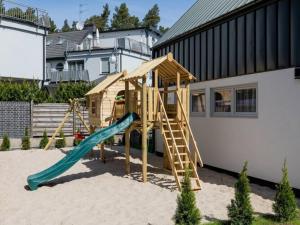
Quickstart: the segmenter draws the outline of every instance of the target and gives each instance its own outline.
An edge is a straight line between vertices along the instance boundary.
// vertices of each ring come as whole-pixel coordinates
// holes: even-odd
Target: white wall
[[[43,51],[44,46],[43,39],[43,35],[45,35],[45,31],[42,29],[38,29],[29,25],[16,23],[16,22],[5,21],[5,19],[1,20],[0,27],[0,77],[7,77],[23,79],[34,79],[43,80],[43,68],[44,64]]]
[[[295,188],[300,188],[300,111],[299,97],[300,95],[300,80],[294,80],[294,69],[285,69],[276,71],[210,81],[192,84],[191,90],[206,89],[206,105],[207,111],[205,117],[191,117],[190,122],[205,164],[225,169],[231,171],[240,172],[244,160],[249,160],[249,175],[258,178],[274,182],[279,182],[281,177],[281,169],[284,159],[287,159],[291,183]],[[210,117],[210,88],[251,83],[257,83],[258,85],[258,118],[218,117]],[[157,131],[157,143],[162,141]],[[161,150],[161,144],[156,146]]]

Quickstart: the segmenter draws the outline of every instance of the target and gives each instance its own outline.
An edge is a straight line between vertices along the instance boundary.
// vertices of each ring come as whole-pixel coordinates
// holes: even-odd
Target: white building
[[[283,163],[287,158],[290,179],[292,186],[300,190],[300,166],[299,162],[300,154],[300,107],[298,103],[300,92],[299,68],[300,64],[300,0],[263,1],[223,0],[204,1],[198,0],[162,37],[153,48],[154,57],[158,57],[172,51],[175,58],[197,77],[198,81],[191,85],[191,124],[205,164],[212,167],[238,173],[241,169],[244,161],[249,161],[249,176],[263,180],[276,183],[280,182]],[[160,137],[157,133],[156,138],[157,149],[161,151],[162,146]]]
[[[60,33],[56,33],[48,35],[46,44],[47,48],[47,76],[46,80],[51,84],[61,81],[76,81],[80,80],[89,81],[94,81],[103,78],[103,76],[125,70],[129,72],[134,69],[143,62],[149,60],[152,55],[151,48],[160,36],[160,33],[152,29],[144,28],[138,28],[132,29],[107,31],[99,33],[95,26],[86,26],[83,30]]]
[[[0,9],[0,79],[21,80],[36,80],[43,81],[45,74],[45,38],[47,34],[49,24],[49,20],[46,12],[39,9],[34,9],[34,11],[30,11],[31,7],[14,3],[13,2],[4,0]],[[17,7],[23,11],[23,12],[11,9]]]

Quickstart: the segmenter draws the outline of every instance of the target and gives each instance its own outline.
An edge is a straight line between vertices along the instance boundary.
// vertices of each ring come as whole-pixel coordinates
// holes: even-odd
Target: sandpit
[[[161,169],[162,158],[149,153],[149,183],[141,183],[141,152],[133,149],[131,161],[131,176],[125,175],[125,158],[121,152],[111,150],[106,153],[108,159],[106,164],[97,159],[97,152],[80,161],[67,172],[51,182],[35,191],[29,191],[24,188],[27,176],[50,166],[65,155],[65,150],[51,150],[47,151],[37,150],[0,152],[0,225],[42,225],[89,225],[103,224],[108,225],[124,224],[129,225],[166,225],[173,224],[172,218],[176,208],[176,197],[178,193],[173,177],[169,171]],[[216,219],[227,219],[227,212],[226,208],[234,194],[234,188],[235,178],[207,169],[201,168],[199,172],[202,183],[202,190],[197,192],[197,203],[202,213],[204,222]],[[259,213],[272,213],[272,202],[275,192],[269,188],[251,184],[252,191],[251,198],[255,211]]]

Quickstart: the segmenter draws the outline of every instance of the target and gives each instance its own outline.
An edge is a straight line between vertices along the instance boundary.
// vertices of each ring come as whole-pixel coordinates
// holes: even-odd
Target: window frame
[[[204,117],[206,116],[207,108],[207,101],[206,90],[204,89],[194,89],[196,90],[191,90],[190,95],[190,116],[195,117]],[[194,112],[192,111],[193,107],[193,103],[192,98],[194,93],[204,93],[205,103],[204,108],[205,106],[205,108],[204,112]]]
[[[100,59],[101,65],[101,74],[105,74],[106,75],[111,73],[110,66],[110,64],[109,57],[103,57]],[[107,59],[108,65],[108,72],[103,72],[103,63],[102,65],[103,61],[107,61],[103,59]]]
[[[210,106],[211,114],[210,112],[211,117],[242,117],[257,118],[258,116],[258,84],[256,83],[250,83],[248,84],[237,85],[231,86],[226,86],[211,88],[210,95],[210,102],[211,108]],[[252,89],[253,87],[256,91],[256,97],[255,101],[256,107],[256,111],[254,112],[237,112],[236,109],[237,95],[236,91],[239,90],[248,89]],[[215,112],[215,92],[219,90],[230,90],[232,94],[231,97],[231,112]]]

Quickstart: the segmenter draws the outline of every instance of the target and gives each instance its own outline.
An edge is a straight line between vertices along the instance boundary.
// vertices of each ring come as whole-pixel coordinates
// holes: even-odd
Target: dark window
[[[72,61],[68,62],[68,70],[73,71],[80,71],[84,70],[84,61],[82,60],[78,60],[80,61]]]
[[[232,98],[232,89],[223,89],[221,90],[215,90],[214,93],[214,112],[219,113],[227,112],[231,112]]]
[[[197,115],[204,114],[206,110],[206,106],[205,91],[203,90],[199,90],[201,91],[192,91],[191,96],[191,111],[192,115]]]
[[[58,63],[56,66],[56,70],[59,71],[63,71],[64,70],[64,66],[63,63]]]
[[[235,89],[236,99],[236,112],[239,113],[255,113],[256,111],[256,88],[252,87],[254,88],[239,88]]]
[[[92,115],[96,115],[96,102],[94,99],[91,103],[92,105],[91,110],[92,108]]]

